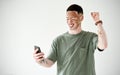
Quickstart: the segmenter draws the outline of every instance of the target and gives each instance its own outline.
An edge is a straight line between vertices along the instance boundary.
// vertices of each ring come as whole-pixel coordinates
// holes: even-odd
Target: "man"
[[[57,60],[57,75],[95,75],[95,67],[94,56],[94,52],[96,48],[101,51],[103,51],[106,47],[107,49],[107,40],[105,32],[102,25],[102,20],[100,20],[98,12],[92,12],[91,15],[94,21],[95,21],[95,25],[96,25],[98,30],[98,34],[91,32],[89,32],[82,30],[81,25],[84,17],[83,15],[83,11],[82,7],[76,4],[71,4],[73,5],[69,6],[66,12],[67,23],[69,28],[69,31],[59,36],[55,39],[54,39],[50,49],[51,51],[48,57],[46,58],[44,58],[44,53],[37,53],[37,51],[36,49],[33,55],[36,62],[42,66],[47,67],[51,67]]]

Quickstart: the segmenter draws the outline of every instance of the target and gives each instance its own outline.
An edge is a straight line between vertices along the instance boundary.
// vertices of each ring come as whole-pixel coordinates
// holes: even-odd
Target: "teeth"
[[[72,27],[74,25],[72,24],[69,26]]]

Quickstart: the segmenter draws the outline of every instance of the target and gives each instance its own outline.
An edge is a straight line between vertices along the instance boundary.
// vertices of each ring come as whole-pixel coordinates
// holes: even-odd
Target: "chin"
[[[74,30],[74,28],[69,28],[69,30]]]

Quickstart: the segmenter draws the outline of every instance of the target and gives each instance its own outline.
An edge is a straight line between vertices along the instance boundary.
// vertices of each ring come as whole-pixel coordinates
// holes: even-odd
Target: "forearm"
[[[107,48],[107,39],[105,31],[102,25],[102,23],[100,23],[97,25],[98,31],[98,48],[103,49]]]
[[[44,58],[37,63],[40,64],[42,66],[47,67],[51,67],[54,63],[54,62],[46,58]]]

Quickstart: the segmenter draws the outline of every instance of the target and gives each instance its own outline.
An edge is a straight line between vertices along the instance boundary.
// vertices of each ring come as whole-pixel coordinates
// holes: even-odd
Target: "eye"
[[[70,18],[73,20],[77,20],[77,18]]]
[[[66,18],[66,20],[71,20],[68,18]]]
[[[70,20],[75,21],[78,19],[76,18],[72,17],[74,18],[66,18],[66,20]]]

